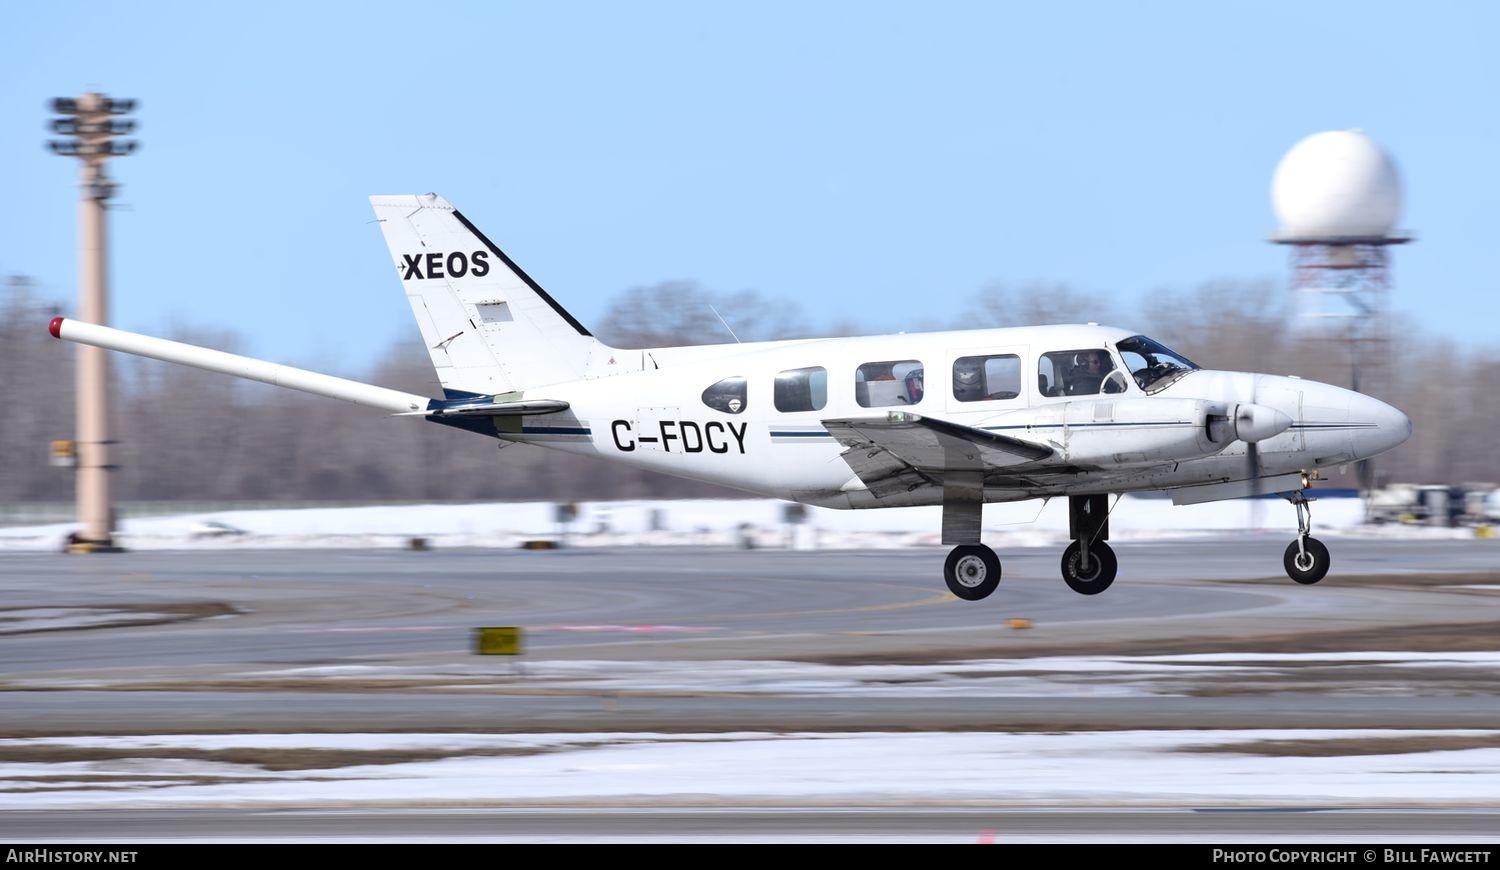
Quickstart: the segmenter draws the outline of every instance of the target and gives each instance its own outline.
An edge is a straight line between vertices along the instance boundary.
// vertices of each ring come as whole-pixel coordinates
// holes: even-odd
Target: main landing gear
[[[993,550],[978,542],[981,502],[969,490],[950,485],[945,491],[943,522],[945,543],[959,544],[949,553],[944,568],[944,579],[950,592],[961,599],[972,601],[981,600],[995,591],[1001,579],[1001,564]],[[1064,552],[1061,562],[1061,573],[1068,586],[1080,594],[1095,595],[1110,587],[1117,575],[1118,563],[1112,548],[1108,544],[1108,495],[1069,497],[1071,545]]]
[[[998,558],[992,549],[982,544],[967,544],[955,547],[946,560],[944,571],[945,580],[950,591],[956,596],[965,600],[980,600],[991,594],[997,587],[1001,578],[1001,566]]]
[[[1297,539],[1289,544],[1284,554],[1284,567],[1289,577],[1300,584],[1309,585],[1317,583],[1327,574],[1330,566],[1330,554],[1325,544],[1310,536],[1310,510],[1304,490],[1299,490],[1287,497],[1297,510],[1299,529]]]
[[[1074,591],[1087,596],[1101,593],[1112,584],[1117,573],[1118,563],[1112,549],[1106,542],[1108,538],[1108,495],[1069,496],[1070,536],[1073,540],[1062,556],[1061,571],[1064,581]]]
[[[951,473],[945,476],[943,487],[942,535],[944,543],[957,545],[948,556],[944,568],[944,579],[950,592],[961,599],[973,601],[985,598],[997,588],[1001,578],[1001,564],[993,550],[979,542],[983,501],[983,471],[971,470]]]

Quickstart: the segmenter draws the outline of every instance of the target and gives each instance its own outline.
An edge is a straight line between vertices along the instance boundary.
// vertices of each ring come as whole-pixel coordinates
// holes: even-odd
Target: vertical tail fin
[[[585,377],[595,356],[609,351],[446,200],[434,194],[370,197],[372,205],[442,387],[448,390],[487,395],[507,393]]]

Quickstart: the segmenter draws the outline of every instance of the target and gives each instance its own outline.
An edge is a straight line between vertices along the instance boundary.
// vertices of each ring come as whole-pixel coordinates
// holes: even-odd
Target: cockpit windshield
[[[1154,340],[1142,335],[1137,335],[1117,343],[1117,347],[1139,386],[1148,393],[1153,393],[1165,388],[1190,372],[1199,369],[1198,365]]]

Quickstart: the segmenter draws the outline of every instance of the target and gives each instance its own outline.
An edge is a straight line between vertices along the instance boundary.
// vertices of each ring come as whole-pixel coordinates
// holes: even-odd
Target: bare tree
[[[1090,322],[1109,323],[1114,318],[1112,305],[1103,295],[1081,291],[1060,283],[1034,283],[1015,287],[997,283],[987,286],[974,296],[968,312],[951,327],[959,329]]]
[[[601,340],[616,347],[632,348],[694,345],[747,341],[804,337],[809,334],[796,303],[767,298],[756,291],[744,290],[728,294],[714,294],[691,282],[673,281],[629,289],[611,305],[599,330]],[[715,309],[723,316],[725,324],[714,313]],[[726,322],[733,331],[734,338],[725,327]]]
[[[4,295],[0,300],[0,408],[6,409],[0,415],[0,500],[65,500],[72,497],[73,479],[65,469],[50,467],[50,441],[74,437],[73,371],[75,350],[49,337],[44,330],[48,321],[59,313],[56,306],[38,298],[31,279],[17,275],[6,278]]]
[[[1291,333],[1286,306],[1281,301],[1284,295],[1276,292],[1269,281],[1251,282],[1222,279],[1203,283],[1188,291],[1156,290],[1145,295],[1146,302],[1137,308],[1134,326],[1207,367],[1227,370],[1278,373],[1284,365]]]

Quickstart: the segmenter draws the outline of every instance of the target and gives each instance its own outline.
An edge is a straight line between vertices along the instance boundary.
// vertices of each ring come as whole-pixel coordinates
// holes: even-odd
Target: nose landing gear
[[[1324,578],[1330,568],[1330,555],[1326,545],[1310,535],[1310,508],[1304,490],[1299,490],[1287,497],[1297,510],[1299,529],[1297,539],[1288,546],[1284,554],[1284,567],[1289,577],[1300,584],[1308,585],[1315,584]]]

